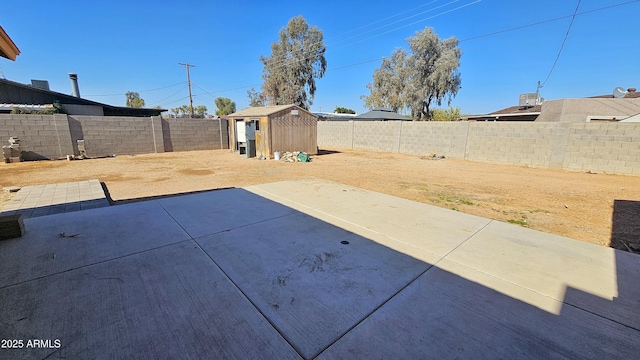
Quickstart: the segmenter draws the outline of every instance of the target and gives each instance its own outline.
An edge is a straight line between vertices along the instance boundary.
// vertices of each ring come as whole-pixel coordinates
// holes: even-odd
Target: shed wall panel
[[[313,116],[308,115],[300,110],[299,115],[292,115],[290,109],[270,116],[270,127],[269,131],[270,137],[271,152],[278,151],[303,151],[312,154],[317,154],[317,119]]]

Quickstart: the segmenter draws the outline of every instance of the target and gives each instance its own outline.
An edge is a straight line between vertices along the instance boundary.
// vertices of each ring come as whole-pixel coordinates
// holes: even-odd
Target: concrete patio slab
[[[640,258],[635,255],[372,192],[314,179],[253,186],[245,189],[226,189],[25,219],[26,235],[19,239],[0,241],[0,338],[59,339],[62,346],[45,349],[0,349],[0,358],[146,358],[402,358],[632,358],[640,352],[639,284]],[[40,197],[49,196],[43,188]]]
[[[24,339],[25,347],[21,349],[0,349],[2,359],[19,358],[41,359],[48,358],[85,359],[120,358],[179,359],[191,358],[230,359],[256,359],[260,358],[299,359],[298,355],[193,241],[183,242],[80,268],[13,286],[0,289],[0,339]],[[60,340],[59,348],[26,348],[27,339]]]
[[[516,227],[500,222],[493,222],[451,254],[446,259],[457,262],[552,298],[616,320],[621,323],[640,330],[640,317],[637,312],[640,306],[640,258],[636,255],[533,230]]]
[[[247,226],[196,240],[229,277],[260,310],[289,342],[306,358],[313,358],[418,276],[428,269],[431,265],[390,249],[369,240],[301,213],[296,213],[267,222]]]
[[[293,182],[287,181],[257,185],[246,187],[246,190],[250,191],[273,201],[285,204],[297,210],[301,210],[316,209],[323,206],[331,205],[343,202],[357,202],[371,192],[354,187],[334,182],[312,178],[297,180]]]
[[[94,179],[84,181],[68,183],[28,186],[21,188],[1,209],[0,215],[5,215],[22,214],[24,218],[43,216],[63,212],[69,212],[92,208],[105,207],[110,205],[99,181]]]
[[[157,201],[192,237],[196,238],[267,220],[290,214],[294,211],[290,208],[256,196],[241,189],[228,189],[161,199]]]
[[[248,190],[306,213],[318,215],[322,214],[325,221],[332,217],[358,226],[379,234],[384,234],[400,243],[407,244],[442,257],[450,252],[478,231],[488,224],[491,220],[451,210],[439,208],[383,194],[316,179],[306,179],[299,182],[282,182],[249,187]]]
[[[108,207],[76,212],[24,219],[26,234],[21,238],[4,241],[0,244],[0,288],[22,282],[135,253],[185,240],[190,238],[156,202],[142,202],[118,207]]]
[[[319,356],[320,359],[377,358],[416,359],[422,358],[457,359],[582,358],[602,359],[607,358],[627,359],[636,357],[640,350],[640,344],[637,340],[638,333],[620,324],[571,306],[567,306],[545,296],[453,262],[443,259],[442,266],[435,266]],[[556,315],[495,291],[484,284],[505,289],[510,293],[517,293],[544,308],[562,308],[561,315]]]

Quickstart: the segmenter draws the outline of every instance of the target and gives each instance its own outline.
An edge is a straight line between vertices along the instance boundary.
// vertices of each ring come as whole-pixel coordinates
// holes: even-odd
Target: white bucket
[[[281,160],[280,159],[280,152],[276,151],[274,154],[274,159],[277,161]]]

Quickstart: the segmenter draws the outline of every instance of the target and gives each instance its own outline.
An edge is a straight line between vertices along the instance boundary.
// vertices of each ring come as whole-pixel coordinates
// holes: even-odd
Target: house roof
[[[397,113],[390,109],[384,108],[375,108],[368,112],[358,115],[353,118],[355,120],[411,120],[411,118]]]
[[[636,91],[636,88],[628,88],[626,92],[625,96],[621,98],[627,98],[625,99],[632,98],[640,98],[640,93]],[[593,96],[589,98],[614,98],[613,94],[609,94],[607,95],[603,95]]]
[[[255,117],[264,116],[268,116],[278,112],[292,108],[303,111],[313,116],[317,116],[315,114],[311,113],[304,109],[294,104],[289,104],[287,105],[266,106],[260,107],[252,107],[244,109],[228,115],[230,117],[246,117],[257,116]]]
[[[98,106],[103,108],[104,116],[134,116],[138,117],[159,116],[161,112],[168,110],[164,109],[155,109],[139,108],[119,107],[101,103],[49,90],[42,89],[4,79],[0,79],[0,103],[39,105],[51,104],[58,102],[61,104]]]
[[[490,120],[517,121],[534,121],[541,113],[541,105],[537,106],[512,106],[492,112],[488,114],[470,115],[464,116],[469,120],[483,121]]]
[[[508,115],[517,114],[531,114],[540,113],[541,105],[539,105],[534,107],[532,106],[513,106],[498,110],[489,114],[490,115],[497,115],[510,114]]]
[[[20,54],[20,51],[15,44],[0,25],[0,56],[11,60],[15,61],[18,54]]]

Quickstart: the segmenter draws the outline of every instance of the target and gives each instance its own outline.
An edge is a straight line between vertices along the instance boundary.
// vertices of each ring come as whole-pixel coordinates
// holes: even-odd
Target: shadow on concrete
[[[548,297],[455,264],[444,265],[444,261],[426,262],[346,229],[243,189],[231,188],[126,200],[132,202],[155,200],[174,222],[162,224],[186,231],[191,239],[168,239],[167,229],[157,229],[157,224],[136,219],[131,209],[139,204],[32,220],[26,238],[0,242],[0,339],[59,338],[63,346],[57,349],[24,349],[1,353],[9,358],[34,357],[98,358],[105,355],[133,358],[153,354],[170,358],[408,358],[633,358],[640,351],[638,328],[563,301],[560,314],[551,313],[486,286],[492,282],[526,295],[531,302],[549,303]],[[63,232],[84,234],[72,245],[50,241],[37,229],[41,228],[53,234]],[[619,297],[634,295],[623,288],[632,273],[618,271]],[[592,295],[567,288],[568,297],[591,301]],[[605,309],[611,301],[595,298]],[[57,261],[38,252],[58,254]],[[429,233],[425,231],[424,238],[437,242]],[[624,301],[637,302],[636,297]]]
[[[617,249],[636,253],[640,253],[640,201],[624,200],[620,200],[616,199],[613,206],[612,227],[610,247]]]
[[[203,190],[186,192],[160,195],[145,197],[124,199],[118,200],[113,200],[108,192],[107,185],[101,182],[103,186],[103,190],[105,191],[105,195],[109,201],[111,205],[122,205],[139,202],[153,200],[157,200],[188,195],[199,194],[217,191],[223,190],[234,189],[233,187],[229,187],[212,189]]]

